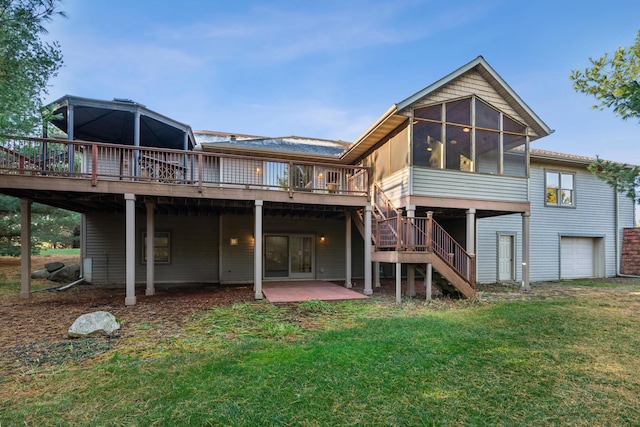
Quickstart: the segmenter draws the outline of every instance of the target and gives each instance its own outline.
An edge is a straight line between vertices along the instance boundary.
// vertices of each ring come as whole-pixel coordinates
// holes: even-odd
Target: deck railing
[[[70,177],[91,180],[93,185],[102,180],[134,181],[167,184],[193,185],[201,189],[205,187],[226,187],[246,189],[263,189],[284,191],[346,195],[369,195],[369,168],[324,163],[304,162],[259,157],[241,156],[195,151],[174,150],[148,147],[137,147],[106,143],[35,138],[0,137],[0,174],[14,174]]]
[[[462,277],[473,285],[475,274],[475,263],[474,256],[467,253],[432,217],[432,213],[428,212],[427,217],[403,217],[380,188],[374,184],[373,195],[373,203],[376,219],[372,225],[372,235],[376,249],[402,251],[408,251],[431,252],[435,253]]]

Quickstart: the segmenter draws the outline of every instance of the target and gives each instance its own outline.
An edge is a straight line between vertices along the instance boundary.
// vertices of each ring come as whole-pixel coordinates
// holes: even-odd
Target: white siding
[[[397,205],[396,201],[403,197],[410,195],[409,174],[409,168],[405,168],[380,181],[377,183],[389,199]]]
[[[427,168],[413,167],[413,195],[421,196],[444,197],[515,202],[527,202],[527,179],[523,178],[473,173],[457,171],[439,170]]]
[[[546,166],[549,170],[575,172],[575,192],[576,208],[545,207],[545,188],[544,177],[545,165],[538,163],[531,163],[531,211],[530,230],[531,236],[530,253],[531,281],[556,280],[560,279],[560,244],[561,236],[577,236],[602,238],[604,247],[604,276],[609,277],[616,275],[615,226],[615,191],[598,179],[584,168],[554,166]],[[521,280],[521,231],[522,223],[520,214],[481,219],[478,222],[478,281],[483,284],[497,281],[497,235],[500,233],[516,235],[517,279]],[[634,206],[630,199],[619,195],[619,228],[634,226]]]

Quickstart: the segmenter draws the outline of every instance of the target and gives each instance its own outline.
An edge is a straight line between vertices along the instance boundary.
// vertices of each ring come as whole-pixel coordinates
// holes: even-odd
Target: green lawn
[[[213,309],[190,320],[181,333],[149,347],[118,345],[92,364],[74,365],[4,381],[2,387],[12,389],[0,403],[0,425],[228,425],[232,426],[467,425],[564,425],[601,426],[640,425],[640,357],[640,296],[635,293],[601,292],[573,297],[567,296],[544,300],[490,303],[474,302],[405,302],[400,308],[380,299],[332,304],[317,302],[280,306],[263,303],[248,303]]]

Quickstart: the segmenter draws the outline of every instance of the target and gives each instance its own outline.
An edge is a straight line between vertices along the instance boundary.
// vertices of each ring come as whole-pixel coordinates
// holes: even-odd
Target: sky
[[[640,1],[508,0],[321,0],[306,1],[184,0],[178,1],[138,0],[63,0],[61,7],[68,17],[48,23],[48,38],[59,42],[65,64],[51,84],[45,101],[50,102],[66,94],[108,100],[115,98],[131,99],[155,111],[190,125],[194,129],[274,137],[291,135],[353,141],[392,105],[405,99],[481,55],[537,115],[556,132],[533,143],[531,147],[640,165],[639,121],[624,121],[608,110],[592,109],[596,99],[574,91],[569,77],[571,70],[589,67],[589,57],[596,58],[619,47],[632,45],[640,28]]]

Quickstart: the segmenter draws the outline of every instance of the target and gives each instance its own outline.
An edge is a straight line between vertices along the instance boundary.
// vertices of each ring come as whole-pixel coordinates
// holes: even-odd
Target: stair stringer
[[[432,252],[419,252],[411,251],[407,252],[387,251],[372,252],[372,260],[375,261],[391,263],[424,264],[431,263],[434,269],[442,276],[465,298],[475,298],[475,290],[466,279],[462,277],[444,260],[436,253]]]

